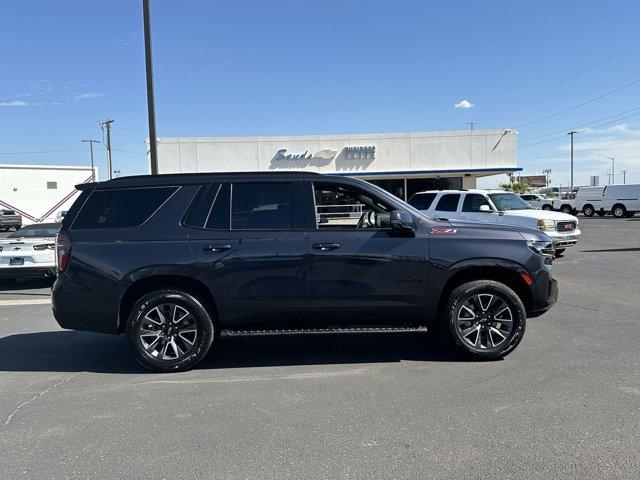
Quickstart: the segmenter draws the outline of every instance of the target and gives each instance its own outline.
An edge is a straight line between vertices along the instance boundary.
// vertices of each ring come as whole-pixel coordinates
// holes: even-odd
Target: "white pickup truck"
[[[566,248],[575,245],[581,232],[578,227],[578,219],[574,216],[568,214],[547,210],[534,209],[519,196],[513,193],[499,190],[447,190],[443,191],[429,191],[416,193],[410,198],[408,203],[432,218],[445,218],[450,220],[515,225],[542,230],[552,241],[557,255],[562,254]]]

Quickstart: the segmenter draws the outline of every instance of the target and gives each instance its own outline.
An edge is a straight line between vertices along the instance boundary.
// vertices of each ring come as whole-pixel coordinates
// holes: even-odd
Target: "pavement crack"
[[[611,312],[601,310],[590,307],[587,307],[568,303],[560,302],[556,303],[560,305],[568,306],[594,312],[626,318],[637,321],[640,320],[639,318],[622,314],[619,314]]]
[[[78,375],[83,372],[77,372],[67,378],[52,385],[47,388],[30,399],[20,404],[6,419],[4,423],[5,426],[9,424],[13,417],[24,407],[44,396],[50,391],[56,387],[63,384],[68,382]]]

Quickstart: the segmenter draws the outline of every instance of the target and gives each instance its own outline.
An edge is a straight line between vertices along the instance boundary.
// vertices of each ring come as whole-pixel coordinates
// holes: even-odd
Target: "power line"
[[[609,91],[603,94],[574,106],[565,109],[535,120],[530,121],[526,123],[517,126],[514,128],[520,128],[534,124],[557,116],[572,110],[574,110],[583,106],[594,102],[600,99],[617,92],[634,85],[640,83],[640,79],[636,80],[615,89]]]
[[[526,138],[519,141],[528,141],[547,136],[566,132],[568,130],[580,128],[603,120],[607,120],[633,111],[640,110],[640,106],[627,110],[622,112],[598,119],[587,122],[586,123],[574,126],[569,129],[563,129],[531,137]],[[623,120],[623,118],[614,120],[616,121]],[[625,118],[629,117],[624,117]]]
[[[37,154],[60,153],[83,152],[86,150],[75,149],[71,149],[73,150],[58,150],[36,151],[29,151],[7,152],[0,152],[0,155],[14,155],[33,154]]]

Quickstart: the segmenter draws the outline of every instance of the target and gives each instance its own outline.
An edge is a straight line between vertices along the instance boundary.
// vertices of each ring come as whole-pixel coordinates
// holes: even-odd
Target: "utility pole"
[[[93,144],[96,143],[101,143],[97,140],[89,139],[84,139],[80,141],[83,143],[89,143],[90,147],[91,170],[91,182],[95,181],[95,174],[94,161]]]
[[[627,171],[626,170],[622,170],[623,178],[623,184],[626,184],[626,175]]]
[[[478,122],[466,122],[465,125],[469,125],[470,127],[470,131],[473,131],[474,129],[474,125],[478,124],[476,123]]]
[[[611,176],[612,180],[611,184],[615,184],[615,160],[613,156],[609,156],[601,154],[600,155],[601,157],[606,158],[612,161],[612,171]]]
[[[571,136],[571,144],[570,177],[570,195],[574,194],[573,193],[574,181],[574,137],[575,131],[571,131],[566,134]]]
[[[148,117],[149,129],[150,165],[152,175],[158,175],[158,170],[157,145],[155,116],[154,93],[153,76],[152,53],[150,14],[150,0],[143,0],[144,37],[145,43],[146,82],[147,90]]]
[[[110,132],[111,124],[115,121],[107,118],[100,124],[103,130],[106,134],[106,144],[105,144],[107,160],[108,174],[108,178],[111,179],[113,178],[112,162],[111,141]]]

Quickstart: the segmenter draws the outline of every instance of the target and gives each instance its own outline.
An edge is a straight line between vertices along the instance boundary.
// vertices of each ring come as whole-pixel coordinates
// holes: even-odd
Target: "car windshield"
[[[512,193],[493,193],[488,195],[496,207],[500,211],[533,209],[530,205],[517,195]]]
[[[48,225],[36,225],[28,226],[17,231],[7,236],[7,238],[34,238],[55,237],[58,232],[60,228],[60,224],[50,224]]]

